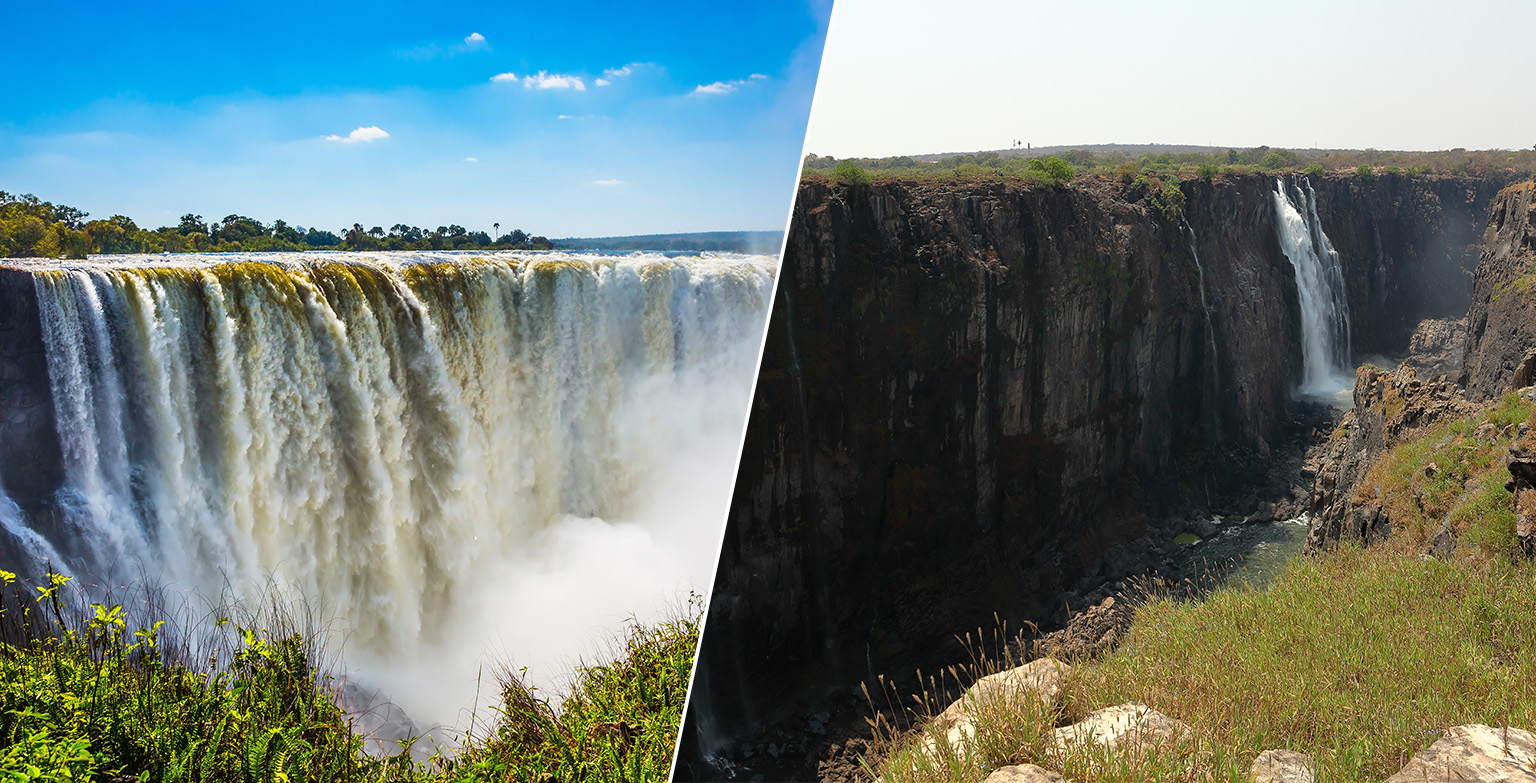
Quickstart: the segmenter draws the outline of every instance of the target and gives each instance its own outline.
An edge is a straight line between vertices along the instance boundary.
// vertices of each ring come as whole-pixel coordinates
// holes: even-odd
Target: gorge
[[[0,565],[36,577],[48,568],[72,574],[91,590],[144,581],[215,600],[259,597],[267,584],[310,603],[323,618],[338,617],[348,671],[393,699],[421,723],[455,725],[476,697],[477,668],[491,652],[548,686],[599,629],[664,608],[707,580],[775,272],[774,260],[756,256],[395,253],[323,255],[260,253],[198,256],[102,256],[80,261],[0,261],[0,488]]]
[[[1094,587],[1154,565],[1166,518],[1191,511],[1248,515],[1291,488],[1269,469],[1275,462],[1294,460],[1316,419],[1301,399],[1349,388],[1350,357],[1401,355],[1420,320],[1466,315],[1488,207],[1506,180],[1495,177],[1324,175],[1233,174],[1178,183],[1184,205],[1177,215],[1153,205],[1151,185],[1097,176],[1060,187],[1013,184],[994,178],[885,179],[859,186],[808,178],[797,199],[684,735],[684,773],[698,779],[735,772],[804,779],[832,745],[865,731],[828,728],[832,695],[876,678],[939,669],[964,654],[953,638],[978,628],[1060,625]],[[812,726],[792,741],[776,722]]]

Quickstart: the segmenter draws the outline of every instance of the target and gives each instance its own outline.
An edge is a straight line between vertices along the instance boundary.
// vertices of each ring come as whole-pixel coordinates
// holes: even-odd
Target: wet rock
[[[1451,727],[1442,738],[1413,757],[1398,773],[1387,779],[1384,783],[1445,783],[1471,781],[1536,782],[1536,738],[1529,732],[1515,728],[1495,728],[1479,724]]]
[[[1264,751],[1257,756],[1250,769],[1250,774],[1254,783],[1315,783],[1315,762],[1310,755],[1288,750],[1274,749]]]
[[[1188,725],[1139,703],[1128,703],[1095,711],[1079,722],[1053,731],[1048,738],[1048,746],[1056,752],[1064,753],[1093,742],[1109,750],[1124,747],[1182,741],[1189,737],[1191,730]]]
[[[1066,778],[1057,773],[1032,764],[1007,766],[996,769],[984,779],[983,783],[1068,783]]]

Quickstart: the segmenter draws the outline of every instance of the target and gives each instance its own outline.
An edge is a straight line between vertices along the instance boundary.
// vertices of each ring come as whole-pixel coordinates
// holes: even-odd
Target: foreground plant
[[[702,613],[697,597],[689,604],[687,616],[651,627],[632,621],[615,661],[578,668],[574,693],[557,709],[514,676],[504,680],[499,722],[482,737],[472,737],[459,758],[412,763],[407,741],[397,756],[376,759],[364,752],[364,739],[355,733],[323,664],[322,635],[310,624],[299,624],[276,603],[261,615],[232,621],[225,615],[166,638],[164,619],[131,633],[122,605],[82,604],[65,599],[69,577],[52,574],[34,598],[12,588],[16,576],[0,571],[5,592],[0,594],[0,781],[231,782],[243,783],[500,781],[663,780],[668,773]]]

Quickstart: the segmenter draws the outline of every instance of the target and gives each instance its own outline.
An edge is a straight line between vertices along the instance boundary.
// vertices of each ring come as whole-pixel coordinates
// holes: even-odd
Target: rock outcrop
[[[1358,489],[1370,470],[1391,447],[1427,427],[1467,415],[1478,407],[1465,400],[1460,387],[1445,376],[1422,381],[1410,366],[1402,366],[1391,373],[1368,365],[1357,369],[1353,406],[1331,435],[1330,445],[1320,464],[1316,466],[1306,550],[1317,551],[1347,540],[1370,544],[1384,540],[1392,531],[1392,521],[1378,498],[1362,496]]]
[[[1462,783],[1466,781],[1482,781],[1506,783],[1536,783],[1536,739],[1530,732],[1516,728],[1495,728],[1479,724],[1451,727],[1442,738],[1414,756],[1398,773],[1388,778],[1384,783]]]
[[[1469,334],[1461,376],[1469,397],[1478,400],[1495,398],[1511,387],[1521,387],[1536,382],[1536,213],[1536,182],[1524,182],[1502,190],[1493,203],[1474,277],[1473,300],[1468,314]]]

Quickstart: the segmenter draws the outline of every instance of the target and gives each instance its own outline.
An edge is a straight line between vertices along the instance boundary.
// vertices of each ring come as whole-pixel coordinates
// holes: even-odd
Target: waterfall
[[[1196,234],[1186,219],[1181,218],[1181,223],[1186,239],[1189,252],[1196,269],[1201,308],[1207,341],[1210,348],[1204,371],[1206,402],[1203,408],[1209,412],[1210,420],[1208,424],[1211,429],[1210,437],[1215,441],[1219,441],[1221,430],[1219,391],[1220,387],[1219,368],[1219,358],[1211,309],[1208,299],[1204,271],[1198,255]]]
[[[1294,268],[1301,311],[1303,379],[1298,392],[1309,395],[1332,395],[1353,385],[1350,356],[1350,328],[1344,278],[1339,256],[1324,232],[1317,214],[1315,191],[1304,177],[1300,186],[1293,186],[1295,199],[1278,178],[1272,195],[1282,250]]]
[[[0,519],[27,551],[56,558],[105,585],[149,576],[208,596],[269,580],[319,603],[346,623],[348,649],[383,660],[398,648],[457,638],[447,627],[482,609],[486,625],[502,623],[511,606],[560,603],[527,594],[530,582],[600,550],[616,557],[643,552],[651,539],[716,541],[729,495],[729,477],[715,489],[690,459],[708,459],[733,469],[775,272],[770,258],[730,255],[683,258],[507,253],[481,255],[371,254],[120,257],[26,265],[36,289],[64,479],[53,500],[54,525],[22,525],[15,504],[0,504]],[[708,577],[714,547],[688,543],[693,586]],[[657,596],[620,594],[603,611],[642,612]],[[530,638],[549,629],[500,627],[476,630]],[[505,601],[486,599],[489,584],[509,592]]]

